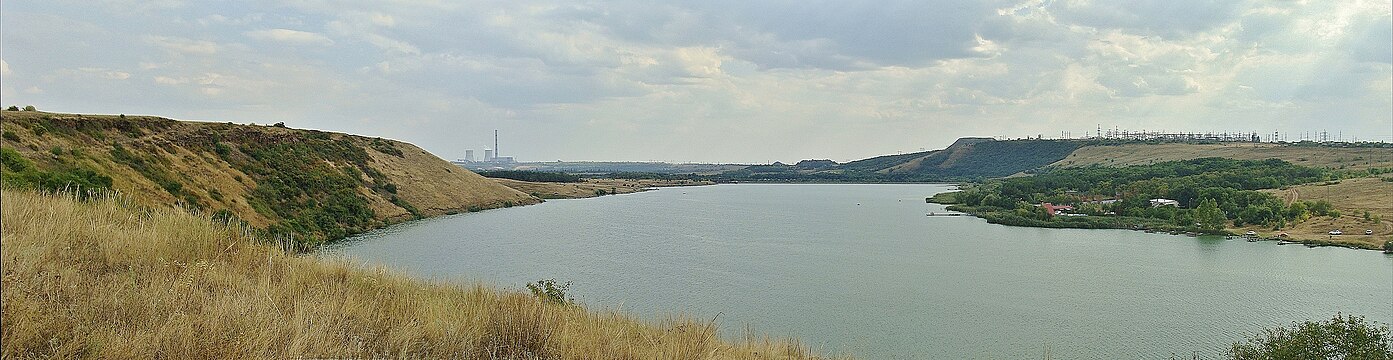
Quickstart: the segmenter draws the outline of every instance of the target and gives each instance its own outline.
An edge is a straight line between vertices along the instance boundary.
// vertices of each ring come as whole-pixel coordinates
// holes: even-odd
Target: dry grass
[[[1281,159],[1297,165],[1312,167],[1357,169],[1393,167],[1393,149],[1359,148],[1302,147],[1273,144],[1235,143],[1216,144],[1133,144],[1110,146],[1089,146],[1081,148],[1052,165],[1068,167],[1093,165],[1118,166],[1143,165],[1167,161],[1185,160],[1204,157],[1219,157],[1243,160]]]
[[[1262,190],[1285,200],[1289,203],[1297,200],[1314,201],[1323,200],[1329,202],[1343,214],[1340,218],[1316,217],[1279,231],[1259,228],[1246,228],[1241,230],[1253,230],[1264,235],[1286,232],[1293,238],[1307,240],[1324,240],[1361,247],[1376,249],[1381,248],[1385,241],[1393,240],[1393,182],[1387,182],[1375,177],[1347,179],[1331,185],[1311,184],[1296,186],[1278,190]],[[1366,211],[1382,220],[1376,222],[1364,220],[1362,214]],[[1328,232],[1334,229],[1341,229],[1345,235],[1329,236]],[[1364,235],[1364,230],[1374,230],[1374,235]]]
[[[543,198],[560,198],[569,199],[595,197],[598,189],[610,193],[623,194],[644,191],[652,188],[663,187],[711,185],[715,182],[707,181],[676,180],[640,179],[587,179],[578,183],[532,182],[498,178],[492,179],[498,183],[521,192]]]
[[[308,357],[365,358],[727,359],[799,359],[816,357],[796,343],[751,338],[738,344],[721,340],[712,324],[679,318],[655,323],[641,322],[621,314],[589,311],[581,307],[544,303],[533,296],[474,285],[422,282],[389,271],[359,269],[343,262],[308,256],[293,256],[257,242],[245,231],[171,209],[145,209],[118,198],[105,198],[83,203],[65,197],[6,190],[0,198],[3,280],[0,338],[4,358],[290,358]]]

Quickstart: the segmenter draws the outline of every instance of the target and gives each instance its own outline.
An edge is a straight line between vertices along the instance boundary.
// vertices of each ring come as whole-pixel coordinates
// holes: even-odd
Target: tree
[[[1393,253],[1393,240],[1389,240],[1384,243],[1383,247],[1383,251]]]
[[[1366,323],[1362,317],[1336,314],[1331,320],[1318,322],[1308,321],[1294,324],[1290,327],[1280,327],[1268,329],[1244,342],[1234,343],[1229,351],[1229,358],[1234,359],[1359,359],[1384,360],[1393,359],[1393,346],[1389,343],[1393,339],[1387,326]]]
[[[1199,223],[1202,230],[1222,230],[1226,223],[1226,217],[1223,211],[1218,208],[1217,202],[1214,199],[1206,198],[1200,201],[1200,205],[1194,210],[1194,215],[1195,221]]]
[[[5,109],[8,111],[18,111],[20,110],[18,106],[13,105]]]
[[[24,111],[36,111],[36,108],[32,105],[28,105],[23,108]]]

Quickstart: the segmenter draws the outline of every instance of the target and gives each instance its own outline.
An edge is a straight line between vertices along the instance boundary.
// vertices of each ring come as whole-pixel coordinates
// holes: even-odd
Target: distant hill
[[[1243,160],[1260,160],[1275,158],[1303,166],[1336,169],[1393,168],[1393,147],[1384,147],[1385,144],[1370,143],[1360,144],[1325,144],[1307,143],[1285,144],[1259,143],[1219,143],[1201,144],[1179,143],[1127,143],[1128,144],[1092,145],[1083,147],[1052,165],[1063,167],[1144,165],[1167,161],[1184,160],[1205,157],[1219,157]]]
[[[1359,170],[1373,168],[1393,168],[1393,145],[1378,143],[1306,143],[1286,144],[1229,142],[1225,143],[1192,143],[1115,140],[1044,140],[1040,139],[998,140],[987,138],[968,137],[959,139],[945,149],[874,157],[840,164],[824,160],[804,160],[795,165],[776,163],[769,165],[756,165],[722,173],[711,178],[721,181],[876,182],[968,181],[1028,174],[1054,167],[1121,166],[1154,164],[1160,162],[1212,157],[1248,160],[1281,159],[1301,166],[1335,169]]]
[[[177,206],[244,221],[253,226],[276,233],[295,235],[302,242],[315,243],[418,217],[533,203],[539,200],[451,164],[411,144],[399,141],[285,127],[180,121],[148,116],[62,114],[28,111],[3,111],[4,183],[8,186],[58,186],[69,183],[111,187],[149,206]]]
[[[1043,167],[1062,159],[1084,144],[1074,141],[1040,140],[1016,140],[1000,141],[989,138],[961,138],[946,149],[913,153],[881,156],[840,164],[810,160],[805,160],[793,166],[780,164],[751,166],[744,169],[723,173],[729,180],[798,181],[948,181],[980,179],[1006,176]]]

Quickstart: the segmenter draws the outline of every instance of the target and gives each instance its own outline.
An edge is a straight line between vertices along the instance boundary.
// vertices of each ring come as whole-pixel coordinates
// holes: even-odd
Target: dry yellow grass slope
[[[650,324],[618,313],[589,311],[579,306],[543,302],[534,296],[480,286],[417,281],[389,271],[360,269],[340,261],[287,254],[258,242],[246,231],[172,209],[148,209],[112,196],[83,203],[66,197],[6,189],[0,197],[0,255],[3,259],[3,290],[0,294],[0,358],[391,358],[542,359],[803,359],[816,357],[795,343],[750,338],[742,342],[723,341],[709,323],[679,318]]]
[[[1297,165],[1312,167],[1358,169],[1393,167],[1393,149],[1379,148],[1302,147],[1273,144],[1235,143],[1216,144],[1136,144],[1097,146],[1087,146],[1079,149],[1052,165],[1068,167],[1093,165],[1118,166],[1143,165],[1167,161],[1185,160],[1206,157],[1219,157],[1243,160],[1281,159]]]
[[[1326,185],[1322,183],[1304,185],[1264,191],[1273,194],[1289,203],[1297,200],[1312,201],[1329,201],[1341,214],[1339,218],[1315,217],[1279,231],[1259,228],[1246,228],[1241,231],[1253,230],[1265,236],[1273,236],[1284,231],[1295,239],[1314,240],[1322,240],[1373,249],[1381,248],[1384,242],[1393,240],[1393,183],[1375,177],[1342,180],[1337,184]],[[1328,231],[1339,229],[1345,234],[1336,236],[1329,236]],[[1365,220],[1362,214],[1366,211],[1370,213],[1370,220]],[[1364,235],[1365,230],[1373,230],[1373,235]]]

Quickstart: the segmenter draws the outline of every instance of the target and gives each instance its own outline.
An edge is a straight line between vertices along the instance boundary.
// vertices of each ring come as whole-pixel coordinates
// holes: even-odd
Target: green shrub
[[[35,107],[32,105],[28,105],[23,108],[24,111],[37,111]]]
[[[4,131],[2,137],[6,140],[14,142],[16,142],[20,141],[20,139],[18,135],[12,132],[8,131]]]
[[[8,111],[18,111],[20,110],[18,106],[13,105],[5,109]]]
[[[69,190],[84,198],[92,193],[108,189],[112,186],[112,179],[93,170],[80,167],[62,167],[49,171],[38,170],[31,162],[16,151],[8,148],[0,148],[0,178],[6,186],[10,186],[48,191]]]
[[[572,305],[576,303],[573,298],[569,297],[568,293],[570,289],[571,282],[567,282],[563,284],[559,284],[553,279],[545,279],[532,283],[526,284],[527,289],[540,299],[548,302],[565,305]]]
[[[1327,321],[1294,323],[1289,327],[1279,327],[1267,329],[1244,342],[1233,344],[1229,351],[1229,358],[1235,359],[1393,359],[1393,347],[1389,343],[1393,340],[1388,327],[1367,323],[1362,317],[1337,315]]]

